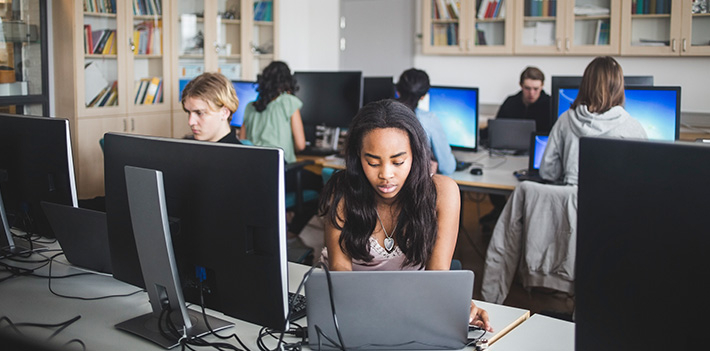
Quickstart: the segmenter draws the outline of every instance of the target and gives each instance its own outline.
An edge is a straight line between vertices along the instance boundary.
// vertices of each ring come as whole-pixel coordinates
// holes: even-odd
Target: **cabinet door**
[[[245,38],[243,25],[250,16],[250,11],[249,2],[245,0],[216,0],[216,11],[210,13],[211,19],[210,23],[214,25],[215,37],[208,42],[206,50],[212,50],[216,56],[216,71],[221,73],[231,80],[237,80],[242,79],[244,67],[242,60],[245,48],[244,42]]]
[[[74,5],[75,11],[75,18],[81,19],[84,30],[75,30],[75,43],[76,57],[84,58],[76,61],[77,79],[77,103],[79,116],[114,115],[121,114],[126,112],[127,99],[125,85],[128,81],[125,77],[126,57],[125,52],[127,48],[121,43],[126,43],[126,30],[122,12],[126,11],[126,2],[96,2],[88,1],[84,2],[76,1]],[[113,8],[111,4],[115,4],[117,8]]]
[[[422,51],[426,54],[460,54],[464,53],[465,47],[465,43],[468,38],[464,37],[467,32],[465,27],[466,21],[461,18],[469,18],[470,21],[473,17],[465,12],[468,1],[462,0],[424,0],[422,13],[423,37]]]
[[[173,72],[174,79],[170,91],[173,98],[173,110],[182,110],[180,99],[183,88],[191,79],[203,73],[208,69],[215,70],[217,67],[208,67],[208,57],[215,57],[211,53],[207,53],[205,43],[207,32],[214,38],[214,31],[210,30],[210,26],[205,24],[204,16],[209,6],[210,0],[205,1],[179,0],[173,0],[172,7],[171,25],[173,36],[173,48],[172,52]]]
[[[573,6],[568,6],[566,10],[566,28],[564,41],[565,53],[570,54],[605,55],[619,54],[619,41],[621,21],[621,0],[574,0],[569,2]]]
[[[243,79],[255,81],[258,74],[271,62],[278,59],[278,12],[278,6],[279,2],[275,0],[267,1],[243,1],[242,8],[244,19],[242,23],[243,41],[241,45],[242,63],[242,70],[241,75]],[[222,66],[224,61],[220,56],[220,69],[223,74],[227,75],[230,71],[225,72]]]
[[[515,31],[516,35],[514,51],[517,54],[564,54],[565,22],[565,6],[566,2],[562,0],[515,0]]]
[[[80,199],[92,198],[96,196],[104,195],[104,161],[103,152],[98,141],[108,132],[126,132],[128,128],[125,117],[103,117],[101,118],[85,118],[77,120],[75,154],[75,160],[78,169],[77,173],[78,195]]]
[[[710,55],[710,3],[706,1],[705,2],[697,1],[688,1],[682,3],[682,28],[681,51],[681,55],[690,55],[705,56]]]
[[[661,0],[663,1],[639,0],[635,1],[625,0],[622,4],[621,54],[630,55],[676,56],[680,54],[681,6],[681,0]],[[656,8],[650,5],[656,3]]]
[[[473,15],[467,21],[475,24],[466,27],[467,35],[466,48],[468,52],[476,54],[513,54],[513,32],[514,0],[499,0],[495,1],[485,0],[478,0],[470,4],[476,7],[470,11]]]
[[[170,26],[164,20],[169,12],[169,1],[162,2],[146,1],[138,2],[140,6],[126,6],[124,13],[126,17],[126,26],[129,36],[127,48],[127,68],[129,80],[126,89],[128,100],[129,112],[169,111],[171,95],[164,92],[170,92],[170,60],[168,59],[170,50],[169,32],[165,30]]]
[[[171,117],[169,112],[162,112],[155,114],[137,115],[127,118],[130,127],[129,132],[135,134],[155,136],[166,137],[170,137],[172,133],[171,122]]]

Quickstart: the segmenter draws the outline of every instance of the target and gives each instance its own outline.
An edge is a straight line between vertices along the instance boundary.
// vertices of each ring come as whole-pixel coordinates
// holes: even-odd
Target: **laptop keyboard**
[[[289,321],[295,321],[306,316],[306,297],[301,294],[297,294],[289,292],[289,307],[291,310]]]

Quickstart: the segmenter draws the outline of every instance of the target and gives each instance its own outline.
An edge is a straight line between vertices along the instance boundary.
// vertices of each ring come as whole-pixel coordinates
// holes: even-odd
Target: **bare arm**
[[[458,185],[449,177],[435,174],[432,178],[435,184],[437,193],[437,238],[430,258],[426,266],[426,270],[449,270],[457,240],[459,225],[460,197]]]
[[[291,117],[291,126],[294,144],[295,150],[298,151],[305,149],[306,145],[305,134],[302,120],[300,110],[297,109]]]
[[[325,223],[325,243],[327,248],[329,269],[335,271],[352,271],[352,260],[340,247],[339,241],[341,230],[337,229],[326,216]],[[337,207],[339,221],[338,225],[342,226],[343,222],[339,219],[344,218],[344,201],[341,200]]]
[[[244,140],[247,139],[246,124],[242,123],[242,126],[240,127],[239,134],[239,138],[240,140]]]

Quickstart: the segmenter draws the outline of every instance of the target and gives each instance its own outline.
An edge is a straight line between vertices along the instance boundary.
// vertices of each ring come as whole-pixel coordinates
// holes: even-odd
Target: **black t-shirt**
[[[551,129],[550,116],[550,96],[543,91],[542,90],[540,96],[536,102],[528,106],[523,103],[522,90],[515,95],[509,96],[504,102],[499,109],[496,118],[532,119],[536,121],[536,127],[537,131],[547,132]]]
[[[224,137],[217,141],[217,142],[221,143],[236,144],[242,144],[240,140],[237,138],[236,134],[236,130],[234,127],[230,127],[230,133],[224,136]],[[185,139],[191,140],[195,140],[194,136],[191,135],[184,138]]]

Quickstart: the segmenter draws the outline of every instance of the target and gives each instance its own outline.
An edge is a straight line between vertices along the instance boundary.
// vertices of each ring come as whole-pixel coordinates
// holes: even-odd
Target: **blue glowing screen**
[[[429,110],[435,113],[441,122],[450,145],[456,147],[471,149],[477,149],[478,113],[478,88],[433,87],[429,89]]]

